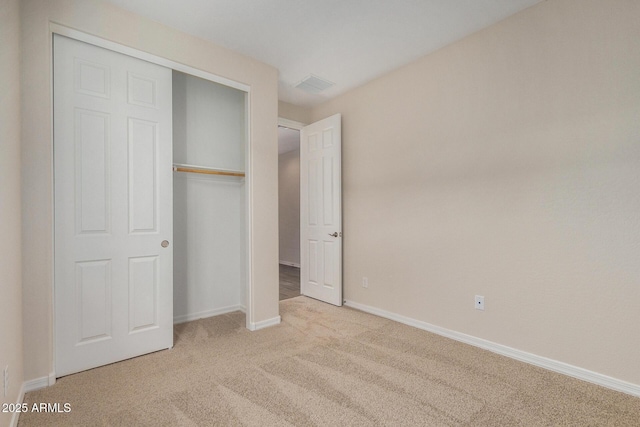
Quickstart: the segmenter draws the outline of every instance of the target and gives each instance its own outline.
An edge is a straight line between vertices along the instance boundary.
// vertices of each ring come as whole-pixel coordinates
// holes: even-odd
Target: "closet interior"
[[[247,94],[243,91],[173,70],[173,203],[174,225],[174,324],[237,310],[244,310],[246,287],[246,199],[245,174],[247,136]]]

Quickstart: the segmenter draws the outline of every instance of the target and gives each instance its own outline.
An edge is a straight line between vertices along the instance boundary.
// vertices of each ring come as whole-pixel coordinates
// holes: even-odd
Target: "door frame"
[[[304,127],[308,125],[308,124],[301,122],[296,121],[280,117],[278,117],[278,126],[300,131]]]
[[[51,149],[53,154],[55,140],[53,123],[54,119],[53,68],[54,55],[53,46],[53,33],[139,59],[239,90],[245,92],[247,97],[246,107],[246,119],[245,172],[248,178],[251,172],[252,159],[251,116],[251,86],[174,61],[92,35],[51,21],[49,25],[50,47],[50,107],[52,112],[50,126],[52,144]],[[252,202],[253,198],[253,190],[250,179],[245,179],[245,239],[246,249],[245,272],[245,299],[244,304],[246,316],[246,329],[255,330],[255,311],[253,298],[252,253],[253,231],[251,226],[253,218]],[[50,248],[53,260],[52,264],[50,293],[52,304],[51,321],[52,353],[52,364],[54,371],[49,374],[48,385],[55,384],[56,375],[55,370],[56,363],[55,356],[56,335],[55,310],[55,219],[52,216],[52,244]],[[55,166],[52,155],[51,181],[52,201],[51,199],[52,215],[55,215],[55,193],[54,182]]]
[[[305,127],[316,122],[308,124],[280,117],[278,117],[278,125],[283,127],[300,131]],[[342,285],[342,297],[341,299],[344,303],[344,283],[342,278],[341,287]],[[341,262],[343,264],[343,256],[344,246],[342,249]],[[302,275],[301,280],[300,286],[302,291]],[[342,189],[342,180],[341,178],[340,183]],[[300,207],[302,211],[302,199]],[[299,226],[301,231],[302,231],[301,223]],[[302,257],[302,248],[300,248],[301,255]],[[342,276],[344,274],[342,269]],[[299,142],[302,144],[302,141]],[[343,241],[341,244],[343,245]],[[302,265],[302,258],[301,263]],[[340,268],[343,269],[343,267]]]
[[[282,117],[278,117],[278,127],[282,127],[294,130],[301,131],[303,127],[307,126],[309,124],[288,119]],[[300,228],[300,223],[298,223],[298,227]],[[278,268],[279,266],[281,264],[278,264]],[[301,207],[300,205],[299,208]]]

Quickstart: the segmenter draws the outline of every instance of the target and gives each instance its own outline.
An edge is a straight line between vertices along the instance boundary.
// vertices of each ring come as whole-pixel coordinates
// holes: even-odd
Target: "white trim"
[[[249,325],[248,329],[252,331],[256,331],[262,329],[280,324],[281,322],[281,316],[278,316],[273,318],[258,322],[253,323],[253,322]]]
[[[240,305],[234,305],[232,306],[222,307],[220,308],[182,315],[174,316],[174,325],[196,320],[215,316],[230,313],[236,311],[244,311],[244,306]]]
[[[299,122],[279,117],[278,120],[278,126],[279,126],[295,130],[300,130],[307,125],[301,122]]]
[[[253,263],[253,250],[254,246],[253,241],[253,187],[253,161],[252,148],[253,144],[252,131],[252,117],[251,113],[252,107],[252,93],[248,91],[246,101],[246,122],[245,171],[249,175],[245,177],[245,246],[244,251],[246,256],[245,263],[245,292],[243,304],[245,308],[245,327],[251,331],[250,325],[253,320],[255,311],[253,293],[254,286]]]
[[[280,259],[279,264],[289,266],[300,268],[301,268],[301,265],[298,263],[291,262],[287,261],[283,261],[281,260]]]
[[[54,34],[50,27],[48,44],[49,48],[48,52],[49,84],[49,105],[50,111],[49,120],[50,142],[48,146],[50,163],[49,178],[50,209],[52,222],[50,241],[50,252],[52,261],[49,267],[51,280],[49,288],[50,305],[50,309],[48,313],[49,319],[49,332],[52,339],[49,343],[49,347],[52,372],[55,372],[56,364],[56,343],[57,336],[56,331],[55,308],[55,268],[56,264],[55,237],[56,230],[55,221],[55,158],[54,143],[55,139],[54,122],[55,118],[54,97]],[[50,378],[48,386],[55,383],[55,374],[52,383]]]
[[[20,388],[20,389],[16,403],[16,404],[20,405],[24,402],[25,388],[25,383],[23,382]],[[12,416],[11,420],[9,424],[10,427],[17,427],[18,425],[19,420],[20,412],[14,412]]]
[[[635,396],[640,397],[640,385],[634,384],[562,362],[519,350],[479,338],[454,331],[370,306],[347,300],[344,304],[349,307],[408,325],[487,350],[517,360],[598,385]]]
[[[50,31],[54,33],[97,46],[153,63],[178,71],[208,80],[246,92],[250,92],[250,86],[245,84],[220,76],[183,64],[133,48],[73,29],[54,22],[50,22]]]
[[[24,389],[24,393],[26,393],[34,391],[48,387],[50,385],[50,381],[49,376],[45,376],[27,381],[25,381],[23,385]]]

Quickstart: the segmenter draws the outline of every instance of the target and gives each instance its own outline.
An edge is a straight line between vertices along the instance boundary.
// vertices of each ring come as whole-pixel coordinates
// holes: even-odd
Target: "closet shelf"
[[[236,170],[223,169],[192,165],[184,164],[173,164],[173,171],[176,172],[199,173],[201,174],[218,175],[240,177],[245,177],[245,172]]]

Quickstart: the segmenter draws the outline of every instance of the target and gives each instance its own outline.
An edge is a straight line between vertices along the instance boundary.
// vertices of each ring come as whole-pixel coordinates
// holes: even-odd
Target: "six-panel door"
[[[56,375],[61,376],[173,346],[172,277],[172,246],[161,247],[162,241],[172,242],[172,78],[170,69],[64,37],[54,35],[54,158],[55,180],[55,335]]]
[[[341,209],[341,116],[338,114],[304,127],[301,132],[301,294],[339,306],[342,305],[342,232]]]

